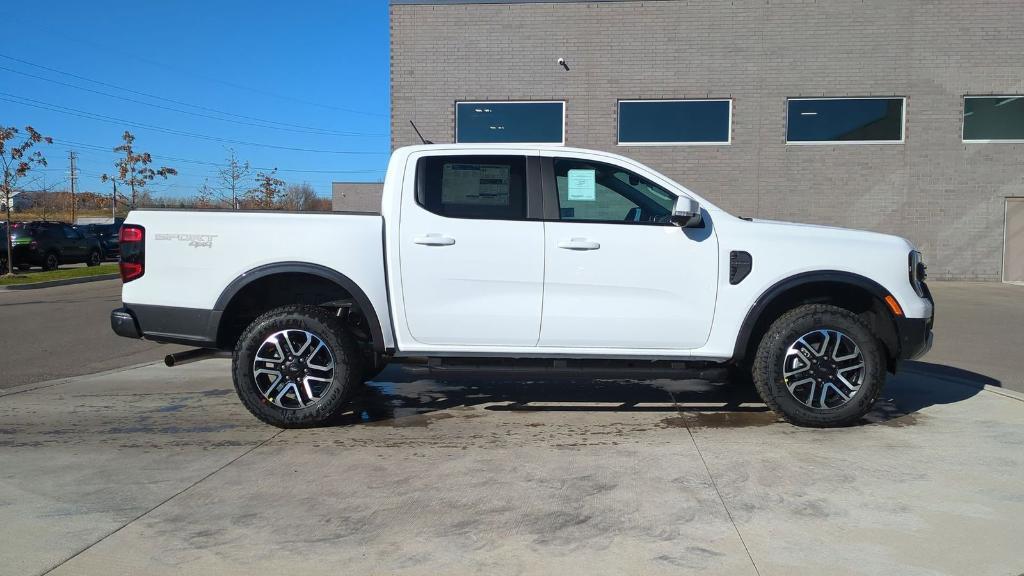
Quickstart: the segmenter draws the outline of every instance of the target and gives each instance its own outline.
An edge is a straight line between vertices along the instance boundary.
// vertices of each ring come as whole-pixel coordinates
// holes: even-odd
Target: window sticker
[[[570,169],[567,174],[568,186],[568,200],[573,201],[596,201],[596,174],[595,170],[581,169]]]
[[[442,203],[509,207],[510,203],[510,187],[511,167],[507,165],[467,164],[445,164],[443,168],[442,185]]]

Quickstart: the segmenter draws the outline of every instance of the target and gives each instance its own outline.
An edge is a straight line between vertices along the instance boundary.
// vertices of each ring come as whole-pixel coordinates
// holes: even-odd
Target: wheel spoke
[[[253,374],[258,391],[270,402],[283,409],[301,409],[319,402],[334,383],[335,360],[332,351],[322,338],[312,332],[299,329],[286,329],[267,336],[257,351],[253,364]]]
[[[865,362],[860,348],[850,336],[838,330],[829,328],[812,331],[796,339],[787,349],[782,368],[783,380],[790,394],[803,404],[813,409],[829,409],[844,405],[857,393],[865,377]]]

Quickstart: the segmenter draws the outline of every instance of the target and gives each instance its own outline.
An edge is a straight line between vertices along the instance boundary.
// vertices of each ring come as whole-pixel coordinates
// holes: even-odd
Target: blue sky
[[[113,151],[126,127],[136,135],[136,147],[159,157],[153,163],[175,167],[180,175],[151,185],[154,195],[191,196],[206,177],[215,186],[216,174],[229,146],[254,167],[279,168],[278,176],[289,182],[310,182],[321,196],[329,196],[332,180],[375,181],[382,179],[389,151],[389,52],[387,0],[362,0],[267,2],[177,0],[172,2],[93,0],[86,2],[37,1],[9,3],[0,10],[4,33],[0,38],[0,125],[31,126],[60,142],[43,148],[50,164],[45,174],[49,186],[68,177],[68,149],[79,152],[80,190],[109,193],[110,184],[101,184],[99,174],[112,170]]]

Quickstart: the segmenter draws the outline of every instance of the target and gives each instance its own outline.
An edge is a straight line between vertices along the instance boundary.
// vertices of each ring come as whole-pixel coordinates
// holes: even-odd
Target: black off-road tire
[[[337,318],[321,308],[305,305],[289,305],[272,310],[260,316],[245,329],[238,341],[233,354],[232,373],[237,394],[247,409],[262,422],[281,428],[305,428],[328,425],[344,412],[346,402],[361,383],[361,358],[356,341]],[[259,391],[253,371],[253,363],[261,345],[271,335],[285,329],[305,330],[319,337],[331,351],[335,362],[334,379],[320,400],[304,408],[294,409],[282,408],[267,400]]]
[[[813,304],[798,307],[784,314],[773,323],[764,335],[757,349],[752,370],[752,378],[759,396],[774,411],[790,423],[800,426],[824,428],[848,426],[858,421],[870,410],[884,386],[886,375],[886,359],[882,345],[866,323],[850,311],[831,305]],[[859,347],[864,360],[864,377],[859,389],[848,402],[833,408],[811,408],[795,398],[786,387],[783,376],[785,356],[789,346],[804,334],[821,329],[830,329],[842,332],[852,337]]]
[[[103,259],[101,252],[98,250],[93,250],[90,254],[86,262],[87,266],[92,267],[98,266],[102,263]]]
[[[44,257],[42,266],[43,270],[48,271],[59,269],[60,261],[59,255],[55,252],[48,252]]]

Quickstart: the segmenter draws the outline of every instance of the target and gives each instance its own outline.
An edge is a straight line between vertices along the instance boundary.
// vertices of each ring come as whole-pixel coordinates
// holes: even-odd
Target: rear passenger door
[[[544,230],[538,207],[528,197],[539,197],[539,185],[535,182],[539,174],[537,158],[521,151],[508,154],[424,154],[414,158],[416,165],[407,172],[416,176],[407,180],[402,197],[400,224],[400,271],[406,323],[411,337],[419,344],[437,346],[536,346],[540,331],[544,262]]]

